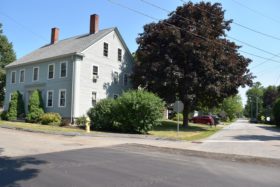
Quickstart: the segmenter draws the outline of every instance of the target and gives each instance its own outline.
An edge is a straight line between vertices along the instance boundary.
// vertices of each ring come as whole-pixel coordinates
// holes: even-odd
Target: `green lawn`
[[[162,121],[162,125],[158,126],[151,131],[149,131],[149,134],[160,137],[164,137],[174,139],[186,140],[191,141],[202,139],[207,137],[222,129],[223,125],[219,125],[216,127],[211,127],[207,125],[201,124],[197,124],[189,123],[189,127],[185,128],[182,127],[182,123],[180,123],[180,130],[178,136],[177,135],[177,122],[169,120],[165,120],[167,121]]]
[[[6,126],[20,129],[31,130],[37,131],[50,132],[67,132],[72,133],[84,133],[85,131],[81,129],[75,128],[59,127],[55,126],[45,125],[30,123],[20,122],[16,122],[4,121],[0,120],[0,127],[2,126]]]

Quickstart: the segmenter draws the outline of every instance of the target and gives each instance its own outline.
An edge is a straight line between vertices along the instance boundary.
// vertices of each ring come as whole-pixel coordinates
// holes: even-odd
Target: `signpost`
[[[183,111],[184,107],[183,103],[179,100],[177,100],[174,104],[173,110],[176,112],[177,112],[177,137],[179,133],[179,113]]]

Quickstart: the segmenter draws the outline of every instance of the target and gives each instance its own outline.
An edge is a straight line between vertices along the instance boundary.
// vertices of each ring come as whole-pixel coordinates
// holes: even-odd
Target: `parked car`
[[[213,117],[209,115],[205,116],[197,116],[192,118],[191,121],[194,123],[200,123],[204,124],[211,125],[211,126],[215,124]]]
[[[215,125],[219,124],[220,122],[220,117],[217,115],[211,115],[211,116],[214,120]]]

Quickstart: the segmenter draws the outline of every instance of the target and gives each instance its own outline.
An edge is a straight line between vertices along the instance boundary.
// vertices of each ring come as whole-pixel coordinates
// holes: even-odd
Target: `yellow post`
[[[86,127],[86,132],[89,133],[90,133],[90,118],[88,116],[86,119],[86,125],[85,123]]]

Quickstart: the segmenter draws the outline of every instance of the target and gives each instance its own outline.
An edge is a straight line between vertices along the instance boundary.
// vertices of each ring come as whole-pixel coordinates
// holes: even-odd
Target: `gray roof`
[[[6,68],[15,66],[22,65],[46,59],[58,57],[73,54],[79,54],[96,42],[111,32],[116,29],[115,27],[113,28],[105,29],[98,32],[94,34],[86,34],[73,37],[62,40],[59,41],[54,44],[49,44],[45,45],[21,58],[7,65]]]

